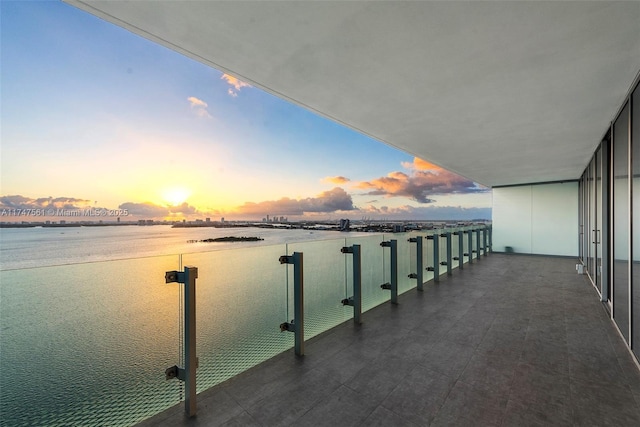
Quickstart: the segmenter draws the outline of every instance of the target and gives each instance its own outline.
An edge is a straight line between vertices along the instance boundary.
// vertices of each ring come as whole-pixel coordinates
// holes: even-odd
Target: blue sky
[[[192,218],[225,216],[230,219],[258,219],[267,215],[325,218],[452,219],[490,217],[491,195],[469,181],[321,117],[63,3],[55,1],[41,2],[1,1],[2,131],[0,208],[77,207],[127,208],[132,218]]]

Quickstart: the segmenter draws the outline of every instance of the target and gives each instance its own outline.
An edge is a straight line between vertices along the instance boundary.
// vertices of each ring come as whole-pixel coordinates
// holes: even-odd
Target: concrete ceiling
[[[257,1],[103,1],[67,0],[67,2],[138,34],[406,152],[432,162],[488,186],[578,179],[640,70],[640,2],[479,2]]]

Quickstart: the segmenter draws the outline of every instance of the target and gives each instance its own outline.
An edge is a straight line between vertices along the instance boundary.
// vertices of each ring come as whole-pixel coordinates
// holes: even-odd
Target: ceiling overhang
[[[489,186],[578,179],[640,70],[640,2],[457,2],[453,2],[196,1],[103,1],[67,0],[67,2],[122,27],[397,148]]]

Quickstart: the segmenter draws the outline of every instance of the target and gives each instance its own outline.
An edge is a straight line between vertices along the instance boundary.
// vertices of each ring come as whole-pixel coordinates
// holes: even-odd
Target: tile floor
[[[575,259],[504,254],[491,254],[436,283],[428,282],[423,293],[413,290],[401,295],[397,306],[386,303],[364,314],[362,326],[347,322],[307,342],[304,357],[298,359],[291,350],[198,395],[198,416],[188,419],[184,417],[181,404],[143,422],[142,426],[545,426],[640,426],[640,372],[586,277],[575,273]]]

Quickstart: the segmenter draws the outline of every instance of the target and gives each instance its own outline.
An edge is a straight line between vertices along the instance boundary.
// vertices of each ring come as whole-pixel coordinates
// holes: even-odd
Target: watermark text
[[[74,209],[58,208],[3,208],[0,212],[0,217],[88,217],[92,218],[107,217],[115,217],[128,216],[129,214],[128,209],[84,208]]]

